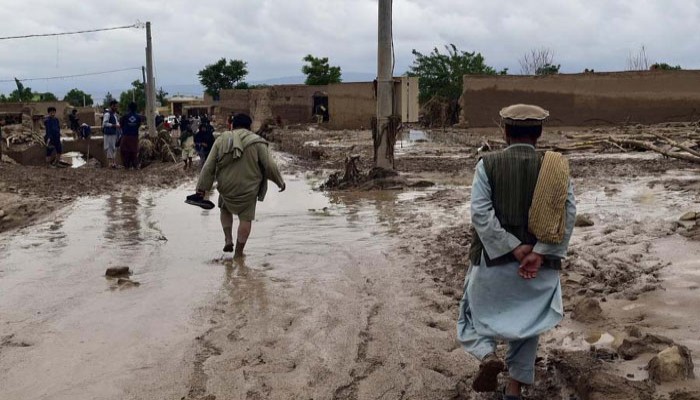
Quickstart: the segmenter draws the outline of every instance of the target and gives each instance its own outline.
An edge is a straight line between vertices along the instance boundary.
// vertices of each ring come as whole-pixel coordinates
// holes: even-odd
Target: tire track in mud
[[[358,333],[359,342],[355,359],[355,367],[350,371],[351,382],[336,389],[333,396],[333,400],[354,400],[358,399],[359,384],[377,369],[383,365],[382,361],[374,358],[368,358],[368,348],[369,344],[372,340],[371,331],[375,319],[379,313],[381,306],[375,303],[371,308],[367,316],[364,328]]]

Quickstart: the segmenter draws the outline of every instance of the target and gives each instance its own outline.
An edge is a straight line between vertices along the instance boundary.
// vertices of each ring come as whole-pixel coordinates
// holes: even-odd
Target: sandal
[[[472,384],[472,389],[477,392],[493,392],[497,390],[498,382],[498,376],[505,368],[505,364],[493,352],[484,357],[480,365],[477,375]]]

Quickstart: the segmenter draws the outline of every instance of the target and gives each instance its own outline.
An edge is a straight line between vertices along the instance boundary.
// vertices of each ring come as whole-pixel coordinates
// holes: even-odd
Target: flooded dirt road
[[[397,146],[397,169],[411,182],[424,181],[429,188],[379,192],[355,191],[324,193],[312,192],[306,178],[318,184],[350,154],[371,151],[370,132],[327,132],[310,129],[302,132],[279,132],[282,148],[298,156],[286,167],[298,175],[288,177],[288,192],[271,194],[259,207],[245,263],[221,258],[222,238],[216,211],[206,212],[182,203],[190,188],[166,189],[188,177],[165,168],[151,191],[129,184],[153,175],[142,170],[117,194],[108,195],[111,183],[92,193],[81,187],[93,185],[85,171],[62,169],[61,186],[46,187],[31,179],[43,170],[17,168],[5,176],[5,193],[15,199],[31,188],[45,188],[52,193],[65,184],[81,184],[65,195],[88,193],[48,222],[0,236],[0,399],[433,399],[496,400],[498,395],[472,393],[469,386],[478,366],[455,342],[455,323],[471,237],[468,212],[469,188],[482,134],[431,130],[424,135],[409,132]],[[680,222],[681,214],[700,210],[700,180],[695,169],[649,153],[570,153],[579,213],[586,214],[594,225],[576,228],[562,274],[566,319],[541,339],[536,385],[526,392],[526,399],[636,399],[671,400],[700,398],[698,379],[652,385],[647,382],[646,364],[661,349],[651,348],[623,359],[620,342],[646,335],[660,335],[699,354],[697,301],[700,220]],[[104,278],[107,266],[130,266],[139,287]],[[582,322],[573,311],[582,299],[598,302],[601,311]],[[121,172],[99,171],[92,180],[109,183]],[[36,209],[55,204],[50,196],[40,194]],[[599,375],[581,385],[576,379],[594,372]]]
[[[132,399],[365,398],[367,393],[385,393],[387,399],[437,391],[436,399],[455,389],[447,377],[425,365],[434,352],[454,352],[451,314],[438,322],[421,314],[415,291],[419,285],[396,257],[389,256],[396,204],[418,194],[385,192],[374,196],[328,196],[312,191],[304,179],[289,177],[287,193],[272,193],[259,208],[246,261],[239,263],[221,258],[222,236],[216,211],[203,211],[183,203],[187,188],[149,193],[125,192],[109,196],[81,199],[49,221],[0,240],[3,257],[0,275],[0,399]],[[103,276],[107,266],[131,266],[137,287],[122,285]]]

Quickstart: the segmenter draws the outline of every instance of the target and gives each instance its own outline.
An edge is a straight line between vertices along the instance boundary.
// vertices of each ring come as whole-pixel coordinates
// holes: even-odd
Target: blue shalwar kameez
[[[497,339],[507,341],[509,345],[506,360],[510,377],[524,384],[532,384],[534,380],[534,367],[539,335],[557,325],[563,319],[563,310],[559,270],[540,268],[536,278],[529,280],[521,278],[518,274],[519,263],[514,262],[488,267],[482,255],[481,263],[470,266],[465,282],[465,290],[460,305],[460,313],[457,325],[458,339],[466,351],[481,360],[490,353],[495,352]],[[492,259],[508,254],[522,243],[500,226],[493,207],[490,184],[482,160],[477,165],[472,188],[471,205],[472,223],[481,240],[486,251]],[[555,245],[538,242],[532,251],[543,255],[564,258],[574,226],[576,210],[573,187],[569,184],[566,206],[566,230],[563,242]],[[512,146],[530,146],[520,144]]]

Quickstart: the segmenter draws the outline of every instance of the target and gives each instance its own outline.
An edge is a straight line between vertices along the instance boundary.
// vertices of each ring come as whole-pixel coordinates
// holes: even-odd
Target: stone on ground
[[[690,352],[687,347],[677,345],[662,351],[648,363],[649,379],[658,384],[665,382],[672,382],[694,378],[694,367]]]
[[[109,277],[114,277],[127,276],[131,273],[129,267],[125,266],[119,266],[117,267],[109,267],[106,271],[105,275]]]
[[[575,225],[575,227],[587,227],[594,226],[594,223],[592,219],[589,215],[585,214],[581,214],[576,216]]]
[[[599,303],[596,299],[588,298],[582,298],[575,306],[573,312],[572,319],[581,322],[595,322],[601,320],[603,317],[603,311]]]

